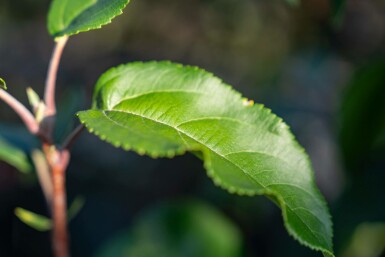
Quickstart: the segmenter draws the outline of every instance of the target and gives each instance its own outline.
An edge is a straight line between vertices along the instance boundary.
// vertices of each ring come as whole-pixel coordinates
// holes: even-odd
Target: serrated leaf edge
[[[86,128],[89,132],[100,138],[101,140],[106,142],[117,148],[124,149],[122,150],[129,151],[133,151],[140,155],[141,156],[147,155],[154,159],[161,158],[173,158],[176,156],[183,155],[187,152],[185,148],[181,148],[177,150],[173,151],[170,151],[166,154],[155,152],[146,151],[145,149],[135,147],[131,145],[127,144],[123,144],[119,142],[109,140],[106,136],[101,134],[88,125],[85,121],[80,118],[80,113],[82,112],[80,112],[76,114],[80,121]]]
[[[61,37],[66,36],[71,36],[76,35],[82,32],[87,32],[93,30],[102,28],[102,27],[111,23],[113,19],[122,14],[123,14],[123,9],[129,4],[131,0],[126,0],[126,2],[122,3],[123,4],[118,7],[118,10],[111,18],[99,25],[93,26],[86,29],[79,29],[73,32],[69,33],[63,33],[68,27],[68,26],[64,29],[62,29],[62,32],[58,32],[55,34],[50,33],[55,39],[55,40]],[[93,7],[92,6],[88,8],[88,9]]]

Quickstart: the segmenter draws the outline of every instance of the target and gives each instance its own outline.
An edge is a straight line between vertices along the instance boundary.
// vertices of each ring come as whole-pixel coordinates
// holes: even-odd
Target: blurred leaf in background
[[[385,132],[385,58],[368,61],[365,66],[357,68],[348,86],[342,104],[341,120],[340,143],[346,169],[346,175],[349,180],[345,191],[334,207],[334,216],[335,224],[340,224],[335,231],[335,242],[340,252],[354,233],[361,239],[353,239],[355,246],[345,254],[357,253],[357,255],[344,255],[347,256],[379,256],[368,254],[358,255],[368,251],[365,249],[376,249],[368,243],[375,243],[363,239],[371,234],[364,231],[373,231],[367,226],[360,226],[365,222],[385,222],[385,189],[384,185],[385,177],[385,145],[383,139]],[[363,232],[366,236],[361,236]]]
[[[345,251],[339,256],[344,257],[380,257],[385,255],[385,223],[363,223],[358,226],[353,235],[350,243],[347,247]]]
[[[85,98],[85,91],[83,87],[68,87],[62,94],[58,102],[58,111],[55,130],[54,133],[54,137],[58,142],[62,142],[73,130],[76,123],[76,117],[74,114],[83,107]]]
[[[99,257],[109,257],[113,256],[128,257],[134,256],[137,257],[211,257],[215,256],[226,257],[241,257],[242,238],[238,229],[231,221],[217,210],[206,204],[196,201],[189,200],[159,205],[144,212],[128,231],[119,234],[104,246],[96,256]]]
[[[11,165],[23,173],[27,173],[33,171],[33,166],[29,157],[31,151],[37,144],[36,139],[27,132],[27,130],[20,126],[10,125],[6,125],[2,124],[0,127],[0,161],[3,161]]]
[[[3,161],[11,165],[17,169],[18,170],[24,173],[30,172],[33,169],[26,153],[10,143],[4,138],[3,139],[0,135],[0,161]]]
[[[20,220],[21,221],[30,227],[35,229],[38,231],[42,232],[50,230],[52,227],[52,220],[42,215],[38,214],[35,213],[19,207],[15,209],[15,214]]]
[[[300,0],[286,0],[287,3],[292,6],[296,6],[300,5]]]
[[[363,167],[367,164],[372,154],[385,149],[384,139],[385,135],[385,58],[371,63],[356,71],[348,87],[345,98],[342,105],[342,119],[340,139],[343,153],[348,171],[356,174],[362,172]]]
[[[15,214],[19,219],[21,221],[25,224],[34,229],[41,232],[48,231],[52,229],[52,221],[51,219],[47,217],[30,211],[20,207],[17,207],[14,212]],[[77,197],[76,197],[70,206],[68,210],[67,216],[68,218],[68,222],[72,221],[80,211],[83,207],[85,203],[85,198],[81,196]]]
[[[339,27],[341,24],[345,13],[346,3],[347,5],[346,0],[330,0],[331,11],[331,15],[332,23],[334,26]]]

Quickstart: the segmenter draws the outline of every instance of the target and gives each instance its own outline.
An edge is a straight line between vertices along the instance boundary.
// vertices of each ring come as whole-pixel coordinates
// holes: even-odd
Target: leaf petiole
[[[28,129],[32,134],[37,135],[39,132],[39,125],[35,119],[35,118],[31,112],[21,103],[11,95],[9,93],[2,89],[0,89],[0,99],[2,100],[10,106],[19,116],[23,121]]]

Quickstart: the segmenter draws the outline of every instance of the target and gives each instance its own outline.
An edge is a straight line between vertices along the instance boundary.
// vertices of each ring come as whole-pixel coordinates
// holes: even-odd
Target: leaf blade
[[[201,151],[208,174],[216,184],[232,193],[247,195],[265,194],[276,199],[282,210],[286,227],[290,234],[306,246],[333,256],[331,239],[332,235],[330,216],[323,198],[315,186],[310,161],[285,124],[269,110],[260,105],[245,105],[243,97],[211,74],[194,67],[186,67],[168,62],[135,63],[121,66],[110,70],[101,77],[96,86],[92,110],[77,113],[80,119],[90,131],[104,140],[127,150],[132,149],[140,154],[147,154],[153,157],[172,157],[188,151]]]
[[[130,229],[119,233],[111,240],[103,246],[96,256],[98,257],[107,256],[121,256],[152,257],[164,256],[171,257],[183,256],[196,257],[210,257],[214,256],[229,257],[241,257],[243,242],[239,229],[225,216],[221,212],[206,204],[195,200],[180,201],[157,205],[147,210],[139,215],[140,218],[135,221]]]
[[[51,219],[50,219],[46,217],[27,210],[19,207],[17,208],[16,208],[14,212],[15,214],[22,222],[38,231],[43,232],[51,230],[53,225]]]
[[[45,232],[51,230],[53,227],[53,223],[51,219],[47,217],[30,211],[20,207],[17,207],[14,211],[15,216],[21,221],[30,227],[40,232]],[[85,198],[81,196],[77,196],[71,204],[67,212],[68,222],[71,222],[79,213],[84,206],[85,202]]]
[[[7,86],[5,80],[0,77],[0,89],[2,89],[7,90]]]
[[[130,0],[86,0],[82,1],[74,0],[53,0],[48,15],[48,20],[47,24],[49,33],[56,38],[64,36],[70,36],[78,33],[100,28],[104,25],[111,23],[112,19],[121,14],[123,10]]]
[[[340,141],[345,164],[350,172],[356,175],[360,174],[364,169],[365,165],[370,161],[370,156],[376,152],[383,153],[385,148],[385,142],[383,139],[385,136],[385,104],[384,100],[385,94],[385,58],[373,61],[357,70],[349,83],[342,102],[340,113],[341,118]]]
[[[4,138],[0,136],[0,160],[5,162],[16,168],[18,170],[23,173],[28,173],[32,171],[32,166],[30,162],[26,153],[22,150],[8,141]]]

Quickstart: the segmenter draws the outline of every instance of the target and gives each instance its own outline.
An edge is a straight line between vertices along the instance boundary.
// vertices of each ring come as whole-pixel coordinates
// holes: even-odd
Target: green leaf
[[[1,78],[0,79],[0,88],[1,88],[5,90],[7,90],[6,82]]]
[[[48,29],[50,34],[56,38],[64,36],[68,36],[91,30],[100,28],[104,25],[110,23],[113,18],[121,14],[123,9],[129,2],[129,0],[57,0],[53,0],[48,15]]]
[[[18,208],[15,209],[15,214],[22,222],[35,229],[42,232],[50,230],[52,227],[52,221],[48,218],[46,217],[18,207]]]
[[[382,257],[385,250],[385,223],[363,223],[358,226],[353,235],[351,241],[347,247],[340,256],[345,257]]]
[[[237,227],[226,217],[217,210],[205,204],[194,201],[187,201],[168,204],[164,204],[152,208],[140,215],[140,219],[134,223],[130,230],[121,232],[109,241],[100,251],[97,255],[99,257],[108,257],[112,256],[129,257],[133,256],[138,257],[211,257],[215,256],[222,257],[240,257],[242,242],[241,234]]]
[[[370,157],[373,153],[385,148],[385,100],[385,58],[369,64],[356,71],[349,84],[342,106],[341,134],[340,135],[341,144],[346,164],[349,170],[355,172],[360,172],[370,159]]]
[[[45,103],[41,100],[39,96],[32,88],[28,87],[27,90],[26,89],[28,99],[31,106],[35,115],[36,121],[40,123],[44,118],[44,116],[46,108]]]
[[[340,27],[343,21],[345,14],[346,4],[347,4],[346,0],[329,0],[331,8],[331,16],[332,24],[336,27]]]
[[[3,161],[11,165],[23,173],[27,173],[33,171],[33,166],[30,160],[29,156],[32,150],[39,146],[39,143],[35,136],[29,133],[24,126],[16,126],[2,123],[0,126],[0,161]]]
[[[78,122],[77,118],[73,116],[77,111],[81,109],[85,101],[85,93],[83,87],[68,87],[61,95],[61,97],[57,99],[58,105],[56,120],[56,124],[54,134],[54,139],[59,142],[63,142],[69,134],[73,131],[74,127]]]
[[[38,231],[43,232],[51,230],[53,225],[51,219],[45,216],[26,210],[22,208],[19,207],[15,209],[15,215],[24,223],[32,228],[36,229]],[[75,198],[67,212],[68,220],[69,222],[73,220],[77,215],[83,207],[85,203],[85,198],[80,196],[76,198]]]
[[[329,213],[324,200],[316,187],[310,162],[302,147],[296,142],[287,125],[269,110],[260,105],[252,105],[220,80],[209,73],[194,67],[188,67],[167,62],[133,63],[114,68],[104,74],[98,81],[94,94],[93,109],[77,113],[81,121],[85,124],[89,131],[97,135],[103,140],[127,150],[131,149],[141,154],[147,154],[153,157],[171,157],[182,154],[187,151],[200,152],[209,176],[214,180],[215,184],[233,193],[244,195],[266,195],[279,205],[282,210],[285,225],[289,233],[306,246],[332,256],[332,227]]]
[[[34,109],[38,108],[39,104],[40,104],[41,100],[39,96],[32,88],[28,87],[26,90],[28,99],[31,106]]]
[[[301,1],[299,0],[286,0],[287,3],[292,6],[296,7],[300,5]]]
[[[7,140],[1,136],[0,137],[0,160],[5,162],[11,165],[21,172],[26,173],[30,172],[32,171],[32,167],[29,160],[27,155],[24,151]]]
[[[75,199],[72,203],[68,211],[68,220],[70,221],[74,219],[84,206],[85,204],[85,198],[81,196],[79,196],[75,198]]]

